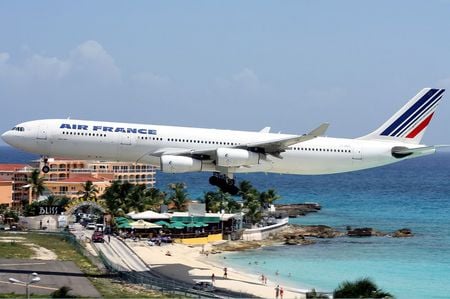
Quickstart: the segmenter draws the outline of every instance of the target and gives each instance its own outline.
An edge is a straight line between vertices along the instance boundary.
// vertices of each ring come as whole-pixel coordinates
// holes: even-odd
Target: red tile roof
[[[32,167],[26,164],[0,164],[0,171],[11,171],[11,172],[22,169],[26,167]]]

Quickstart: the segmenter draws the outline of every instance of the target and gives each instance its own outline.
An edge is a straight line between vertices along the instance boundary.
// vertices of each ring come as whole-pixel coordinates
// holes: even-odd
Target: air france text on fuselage
[[[87,130],[106,132],[115,132],[126,133],[137,134],[156,135],[157,131],[152,129],[140,128],[112,127],[108,126],[96,125],[91,126],[83,124],[70,124],[64,123],[60,125],[60,129],[80,130],[89,131]]]

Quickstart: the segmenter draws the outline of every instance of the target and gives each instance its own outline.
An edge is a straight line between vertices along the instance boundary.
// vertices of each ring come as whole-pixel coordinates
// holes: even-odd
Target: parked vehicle
[[[104,237],[103,232],[99,231],[95,231],[92,236],[92,242],[99,242],[103,243],[104,241]]]
[[[93,230],[97,229],[96,228],[96,224],[94,223],[89,223],[86,225],[86,229]]]

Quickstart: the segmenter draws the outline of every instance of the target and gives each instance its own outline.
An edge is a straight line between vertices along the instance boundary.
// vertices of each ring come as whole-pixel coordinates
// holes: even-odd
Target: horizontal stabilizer
[[[433,146],[427,146],[414,148],[400,147],[402,146],[394,147],[392,149],[392,155],[397,158],[402,158],[413,155],[426,155],[435,153],[436,149],[446,147],[450,147],[450,145],[435,145]]]

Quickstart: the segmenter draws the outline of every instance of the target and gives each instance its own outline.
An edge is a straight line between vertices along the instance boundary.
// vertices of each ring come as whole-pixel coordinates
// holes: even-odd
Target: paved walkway
[[[38,283],[30,285],[30,293],[37,294],[48,295],[63,286],[67,286],[72,289],[71,294],[83,297],[100,297],[100,294],[91,283],[74,263],[70,261],[56,261],[40,260],[18,259],[0,259],[0,293],[8,293],[25,294],[25,285],[13,284],[9,282],[9,278],[14,278],[23,281],[27,281],[29,273],[37,272],[41,279]]]

